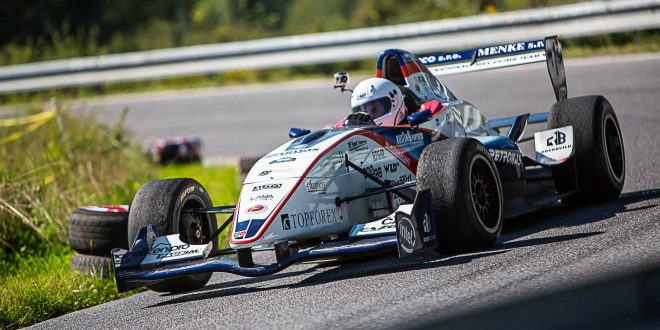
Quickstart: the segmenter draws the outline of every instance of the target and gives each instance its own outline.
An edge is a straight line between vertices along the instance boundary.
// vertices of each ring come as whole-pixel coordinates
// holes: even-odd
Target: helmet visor
[[[360,112],[364,112],[370,115],[374,119],[378,118],[386,114],[390,111],[392,103],[390,97],[383,97],[367,102],[361,105],[356,106],[352,108],[352,112],[355,113]]]

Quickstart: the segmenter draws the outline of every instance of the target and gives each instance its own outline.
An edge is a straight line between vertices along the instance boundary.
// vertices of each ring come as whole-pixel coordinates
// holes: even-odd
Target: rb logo
[[[556,131],[554,135],[554,137],[551,137],[547,139],[547,146],[555,146],[563,144],[565,141],[566,143],[566,135],[563,133],[559,131]],[[553,143],[554,141],[554,145]]]

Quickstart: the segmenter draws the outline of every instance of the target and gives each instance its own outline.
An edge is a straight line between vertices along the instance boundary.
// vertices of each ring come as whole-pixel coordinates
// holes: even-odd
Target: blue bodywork
[[[390,251],[395,251],[397,247],[397,236],[384,236],[365,239],[354,242],[347,241],[322,244],[318,246],[298,253],[268,265],[256,265],[252,267],[240,267],[236,258],[224,257],[219,257],[167,264],[152,268],[124,267],[115,268],[115,275],[118,291],[122,292],[149,285],[171,278],[186,275],[209,272],[223,272],[250,277],[265,276],[281,271],[292,265],[300,262],[345,256],[366,255],[375,254]]]

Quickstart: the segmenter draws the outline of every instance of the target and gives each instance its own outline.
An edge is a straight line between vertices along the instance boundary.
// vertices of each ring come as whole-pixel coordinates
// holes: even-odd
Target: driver
[[[374,125],[392,126],[397,125],[405,119],[406,111],[401,90],[392,82],[383,78],[369,78],[359,83],[354,90],[351,97],[351,102],[352,112],[346,119],[343,126]]]

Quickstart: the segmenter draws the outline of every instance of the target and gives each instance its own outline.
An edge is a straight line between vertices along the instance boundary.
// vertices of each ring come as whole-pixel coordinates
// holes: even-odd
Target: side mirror
[[[352,90],[348,89],[345,88],[349,81],[350,80],[348,72],[338,72],[334,74],[335,83],[334,84],[334,89],[340,88],[341,92],[347,91],[351,91],[352,93]]]
[[[311,130],[302,128],[291,128],[289,132],[289,137],[293,139],[294,138],[300,137],[308,134],[312,131]]]
[[[432,119],[431,111],[429,110],[424,110],[419,112],[412,114],[407,117],[408,122],[411,127],[413,126],[417,126],[420,124]]]

